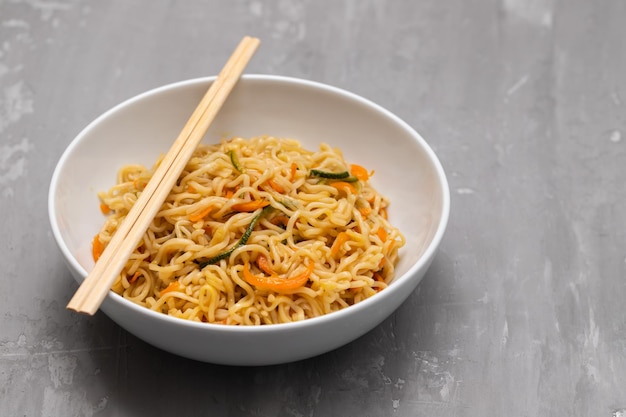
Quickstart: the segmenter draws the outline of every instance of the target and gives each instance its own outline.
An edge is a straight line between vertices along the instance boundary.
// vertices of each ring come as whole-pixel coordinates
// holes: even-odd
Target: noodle
[[[236,325],[258,325],[298,321],[340,310],[363,300],[384,289],[393,278],[399,250],[405,243],[404,235],[387,221],[388,200],[371,187],[368,181],[369,174],[357,165],[347,165],[340,150],[321,144],[318,152],[306,151],[296,140],[262,136],[249,139],[233,138],[214,145],[200,144],[111,289],[133,302],[156,311],[189,320]],[[139,165],[127,165],[119,171],[116,185],[99,195],[104,212],[111,212],[96,238],[105,247],[155,171]]]

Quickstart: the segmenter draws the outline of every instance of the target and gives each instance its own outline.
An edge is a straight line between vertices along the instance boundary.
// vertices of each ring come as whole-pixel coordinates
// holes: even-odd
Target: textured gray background
[[[621,416],[626,404],[626,136],[626,2],[619,0],[546,0],[156,1],[0,0],[0,216],[3,233],[0,256],[0,416],[94,416],[179,415],[267,416]],[[264,43],[246,72],[282,74],[324,82],[358,93],[390,109],[422,133],[437,152],[450,178],[453,210],[447,235],[430,272],[398,312],[364,337],[336,351],[299,363],[259,368],[235,368],[198,363],[164,353],[127,334],[101,313],[90,319],[64,310],[76,286],[63,264],[50,233],[46,209],[49,180],[57,160],[72,138],[91,120],[111,106],[135,94],[169,82],[217,73],[238,41],[246,34],[260,37]]]

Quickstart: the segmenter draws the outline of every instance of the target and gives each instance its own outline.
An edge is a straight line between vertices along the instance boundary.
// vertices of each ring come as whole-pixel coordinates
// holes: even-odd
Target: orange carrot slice
[[[384,242],[387,240],[388,234],[386,230],[382,227],[379,227],[377,231],[376,232],[377,236],[379,237],[382,242]]]
[[[270,180],[267,180],[268,185],[277,192],[282,194],[283,192],[284,194],[285,190],[280,184],[276,183],[273,179],[268,179]]]
[[[368,172],[365,168],[361,166],[356,164],[352,164],[350,167],[350,174],[362,181],[366,181],[370,178],[368,177],[370,176]]]
[[[267,258],[263,255],[259,255],[257,258],[256,263],[257,261],[257,266],[264,272],[269,275],[276,275],[274,271],[273,271]]]
[[[269,276],[258,276],[251,273],[249,269],[249,264],[247,260],[244,264],[243,274],[245,281],[254,286],[261,289],[270,290],[277,292],[284,292],[297,289],[303,286],[307,283],[314,268],[314,262],[310,263],[304,272],[296,276],[288,278],[282,278],[274,274]]]
[[[350,239],[349,235],[345,232],[340,232],[335,239],[331,247],[330,254],[333,258],[336,258],[340,251],[342,246],[345,242],[349,241]]]
[[[159,293],[160,297],[162,297],[166,294],[170,292],[178,290],[180,287],[180,285],[178,281],[175,281],[171,283],[164,289]]]
[[[102,254],[104,250],[104,246],[102,242],[101,242],[99,238],[99,234],[96,234],[93,239],[92,244],[92,256],[94,261],[97,261]]]
[[[245,202],[233,204],[232,209],[239,212],[251,212],[267,206],[271,203],[265,200],[253,200]]]
[[[198,212],[194,213],[193,213],[188,216],[190,221],[195,222],[196,222],[202,219],[208,215],[211,211],[212,210],[212,206],[208,206]]]
[[[131,284],[135,282],[142,274],[140,271],[136,271],[135,274],[127,281]]]
[[[103,214],[109,214],[111,212],[111,208],[107,205],[105,203],[101,203],[100,205],[100,209]]]
[[[295,177],[297,170],[297,164],[294,162],[292,162],[290,169],[290,181],[293,181]]]
[[[357,192],[356,188],[351,184],[347,182],[341,181],[335,181],[337,182],[332,182],[328,185],[330,185],[341,191],[345,192],[347,194],[349,193],[356,194]]]
[[[288,225],[289,219],[287,216],[283,215],[278,215],[274,217],[270,220],[271,225],[272,224],[278,226],[286,227]]]

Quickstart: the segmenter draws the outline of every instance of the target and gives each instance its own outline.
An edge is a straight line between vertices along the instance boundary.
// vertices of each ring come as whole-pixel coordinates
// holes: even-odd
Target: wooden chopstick
[[[82,313],[93,315],[102,303],[114,281],[121,272],[131,254],[135,249],[203,137],[240,77],[247,64],[254,54],[260,43],[259,39],[245,36],[241,41],[190,117],[186,124],[139,197],[87,277],[80,286],[68,304],[66,308]]]

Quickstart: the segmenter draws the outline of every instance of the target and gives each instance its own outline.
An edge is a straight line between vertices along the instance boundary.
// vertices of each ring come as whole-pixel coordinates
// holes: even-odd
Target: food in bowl
[[[348,91],[312,81],[272,75],[244,75],[215,119],[203,141],[210,144],[219,142],[221,138],[235,136],[248,138],[267,133],[277,137],[296,138],[305,149],[317,149],[321,139],[344,152],[346,160],[376,170],[369,182],[390,200],[389,219],[405,236],[405,243],[399,252],[393,279],[384,290],[356,304],[332,313],[296,322],[255,326],[232,326],[184,320],[143,307],[110,290],[100,309],[128,332],[152,345],[177,355],[206,362],[233,365],[266,365],[284,363],[319,355],[355,340],[389,317],[410,295],[427,272],[443,239],[450,213],[450,195],[445,173],[436,155],[424,138],[407,123],[379,105]],[[104,220],[98,206],[97,193],[108,189],[116,182],[115,173],[122,166],[139,163],[149,167],[168,150],[215,77],[181,81],[139,94],[103,113],[77,134],[60,158],[51,180],[49,196],[49,210],[52,233],[70,272],[80,285],[94,265],[91,249],[92,239],[102,227]]]
[[[388,200],[370,185],[369,178],[373,173],[360,165],[347,163],[340,150],[322,142],[316,152],[305,149],[297,140],[267,136],[248,138],[235,137],[215,145],[200,144],[112,287],[113,291],[142,306],[176,317],[203,322],[236,325],[253,325],[286,323],[324,315],[351,306],[383,290],[392,279],[399,250],[406,240],[401,232],[390,224],[387,217]],[[132,164],[120,169],[116,186],[99,194],[102,211],[109,215],[104,225],[92,242],[95,261],[111,239],[156,169]]]

